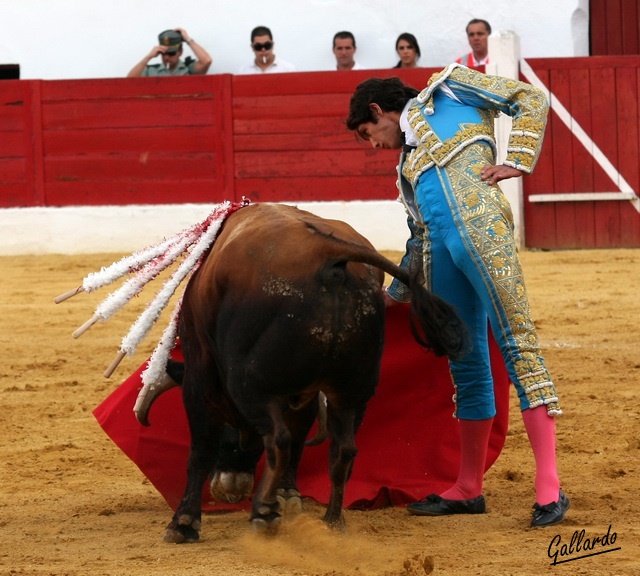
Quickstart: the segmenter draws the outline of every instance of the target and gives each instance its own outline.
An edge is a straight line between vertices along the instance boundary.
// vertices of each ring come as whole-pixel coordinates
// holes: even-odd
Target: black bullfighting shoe
[[[486,503],[483,495],[467,500],[453,500],[445,499],[435,494],[430,494],[421,500],[408,505],[407,509],[409,513],[414,515],[433,516],[460,514],[481,514],[486,512]]]
[[[555,525],[563,521],[571,505],[569,500],[562,490],[559,493],[559,499],[556,501],[542,506],[537,503],[533,506],[534,510],[531,522],[531,527],[542,527]]]

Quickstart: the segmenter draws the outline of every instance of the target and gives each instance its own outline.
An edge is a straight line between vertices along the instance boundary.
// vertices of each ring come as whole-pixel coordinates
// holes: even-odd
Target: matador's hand
[[[509,166],[503,165],[489,165],[484,166],[481,172],[481,179],[488,182],[491,186],[502,180],[515,177],[523,176],[525,172]]]

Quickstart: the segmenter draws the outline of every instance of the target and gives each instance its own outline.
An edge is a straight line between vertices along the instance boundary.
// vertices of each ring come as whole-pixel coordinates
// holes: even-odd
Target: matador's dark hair
[[[389,112],[393,111],[402,112],[408,100],[414,98],[420,92],[414,88],[406,85],[397,77],[383,79],[377,78],[371,78],[358,85],[350,101],[349,115],[346,121],[347,128],[354,131],[362,124],[368,122],[376,122],[376,118],[374,117],[370,108],[370,104],[375,103],[384,111]]]

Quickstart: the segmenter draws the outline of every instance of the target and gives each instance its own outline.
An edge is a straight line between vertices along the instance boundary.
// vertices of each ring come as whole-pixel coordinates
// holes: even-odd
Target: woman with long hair
[[[417,62],[421,55],[419,45],[415,36],[410,33],[402,33],[397,37],[395,48],[400,59],[394,68],[412,68],[417,67]]]

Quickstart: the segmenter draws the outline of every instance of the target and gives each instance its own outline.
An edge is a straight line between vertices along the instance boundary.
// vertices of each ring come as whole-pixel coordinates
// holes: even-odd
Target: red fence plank
[[[588,134],[592,133],[591,124],[591,100],[590,79],[589,70],[582,69],[570,70],[570,111],[574,120],[573,125],[577,124]],[[572,138],[573,142],[572,154],[570,162],[573,174],[575,192],[594,192],[594,169],[593,148],[591,144],[588,149],[580,142],[576,138]],[[574,247],[592,248],[596,245],[595,231],[597,202],[574,202],[575,235],[571,242]]]
[[[236,194],[238,199],[245,196],[254,201],[282,201],[289,202],[312,201],[340,201],[361,200],[365,198],[369,200],[395,200],[398,195],[395,176],[388,174],[382,177],[377,175],[333,177],[285,178],[254,178],[238,180],[236,184]]]
[[[0,93],[0,206],[13,207],[29,205],[33,205],[34,185],[30,161],[33,150],[33,139],[37,139],[37,135],[31,130],[32,124],[32,111],[31,84],[17,81],[3,81]]]
[[[617,149],[616,127],[618,122],[616,108],[610,104],[616,100],[615,69],[596,69],[591,72],[592,124],[592,133],[593,139],[610,162],[616,167],[618,158]],[[598,217],[596,221],[596,246],[605,248],[615,246],[619,242],[620,234],[619,228],[616,224],[619,220],[619,211],[620,205],[616,202],[600,202],[598,206]],[[602,171],[596,169],[594,176],[594,185],[595,191],[617,190],[618,182],[614,182]],[[607,110],[606,115],[601,112]]]
[[[18,157],[25,158],[29,152],[28,149],[29,144],[27,140],[27,136],[26,131],[7,131],[0,129],[0,158],[5,158]]]
[[[528,197],[532,194],[547,194],[554,191],[554,171],[561,168],[554,166],[554,156],[555,144],[550,136],[552,132],[555,119],[552,112],[550,117],[541,154],[533,174],[524,178],[524,195],[525,207],[524,212],[526,244],[539,248],[550,249],[557,246],[556,231],[556,215],[555,206],[551,203],[534,204],[528,201]],[[536,74],[545,85],[549,87],[549,73],[547,69],[543,70],[536,68]]]
[[[139,204],[164,204],[180,202],[209,203],[218,203],[230,198],[218,185],[216,179],[187,180],[146,179],[141,181],[125,180],[115,183],[111,181],[88,181],[50,182],[47,187],[47,200],[49,206],[72,206],[76,205],[87,206]]]
[[[386,175],[393,174],[399,156],[395,153],[375,154],[370,148],[362,150],[345,150],[337,152],[333,151],[322,153],[315,151],[304,152],[300,151],[286,152],[273,151],[268,153],[236,153],[235,161],[236,165],[236,179],[278,177],[299,178],[303,179],[309,176],[323,177],[340,176],[349,176],[355,174]]]
[[[618,121],[617,139],[618,157],[618,165],[622,176],[629,185],[640,194],[640,169],[639,162],[640,140],[640,70],[616,69],[616,81],[617,95],[616,102]],[[640,244],[640,217],[621,207],[620,214],[620,235],[618,245],[629,246]]]
[[[142,153],[159,152],[180,154],[185,153],[197,153],[214,150],[214,142],[212,136],[212,126],[157,126],[143,129],[121,128],[106,128],[100,131],[100,137],[96,137],[96,130],[53,130],[47,131],[43,134],[45,155],[50,156],[76,156],[88,154],[107,153],[117,151],[121,153],[132,152]]]
[[[19,157],[15,158],[11,157],[0,158],[0,184],[9,185],[19,183],[26,183],[26,163],[27,161],[25,157]]]
[[[606,0],[590,0],[589,7],[589,17],[591,52],[592,56],[607,54],[609,53],[607,47],[607,25],[606,27],[607,13]]]
[[[624,68],[636,68],[640,67],[640,56],[636,55],[628,55],[624,56],[598,56],[586,58],[539,58],[527,59],[527,62],[536,70],[540,69],[547,70],[572,69],[585,68],[591,70],[595,69]]]
[[[325,128],[330,130],[326,133],[309,133],[271,134],[267,137],[260,133],[249,135],[235,135],[233,140],[235,152],[266,151],[317,150],[331,151],[337,155],[342,150],[353,150],[355,145],[361,148],[362,144],[356,143],[354,135],[346,130],[342,124],[325,124]]]
[[[4,133],[14,131],[25,131],[25,114],[24,103],[20,103],[19,105],[0,105],[0,130]]]
[[[314,135],[331,133],[335,136],[341,135],[354,145],[355,140],[352,134],[348,133],[344,123],[345,115],[337,115],[332,116],[320,117],[294,118],[286,120],[282,118],[266,118],[254,117],[250,119],[240,119],[234,118],[234,135],[246,135],[257,136],[277,134],[306,135],[311,145]]]
[[[640,53],[640,0],[591,0],[589,10],[591,50],[591,55],[628,55]]]
[[[48,103],[58,101],[66,102],[74,100],[111,99],[151,99],[159,97],[175,97],[181,95],[185,95],[191,98],[201,98],[210,99],[219,91],[222,84],[230,81],[230,75],[202,76],[190,76],[172,77],[168,83],[166,78],[158,77],[148,78],[89,79],[46,82],[42,100]]]
[[[554,143],[553,152],[554,166],[566,166],[572,162],[572,158],[574,139],[570,130],[563,122],[553,121],[550,126],[552,139]],[[571,243],[576,234],[575,203],[557,203],[555,207],[556,225],[556,240],[565,245]],[[551,90],[560,101],[564,102],[566,107],[570,107],[570,70],[551,70],[549,76],[549,85]],[[567,169],[554,170],[554,190],[561,193],[570,193],[575,190],[573,170]]]
[[[45,160],[45,178],[47,182],[62,181],[91,180],[106,180],[116,183],[122,180],[164,179],[172,180],[208,178],[214,178],[213,155],[204,153],[198,154],[178,155],[171,153],[150,153],[144,152],[140,154],[127,154],[115,153],[108,155],[89,155],[82,157],[54,157]]]
[[[622,47],[622,36],[620,33],[622,22],[622,13],[621,0],[608,0],[607,3],[606,21],[607,37],[607,54],[624,54]]]
[[[623,0],[621,7],[621,32],[622,54],[640,54],[640,2],[637,0]]]
[[[76,129],[92,129],[126,127],[136,127],[141,128],[161,126],[186,126],[211,125],[213,121],[213,106],[211,100],[199,100],[187,98],[160,98],[149,100],[96,100],[47,103],[43,107],[43,125],[45,130]]]
[[[309,93],[300,95],[291,95],[265,96],[257,99],[255,95],[248,97],[234,97],[233,111],[235,120],[251,119],[257,117],[264,119],[275,118],[285,122],[289,119],[316,117],[344,117],[348,108],[350,95],[346,93],[326,94]]]

